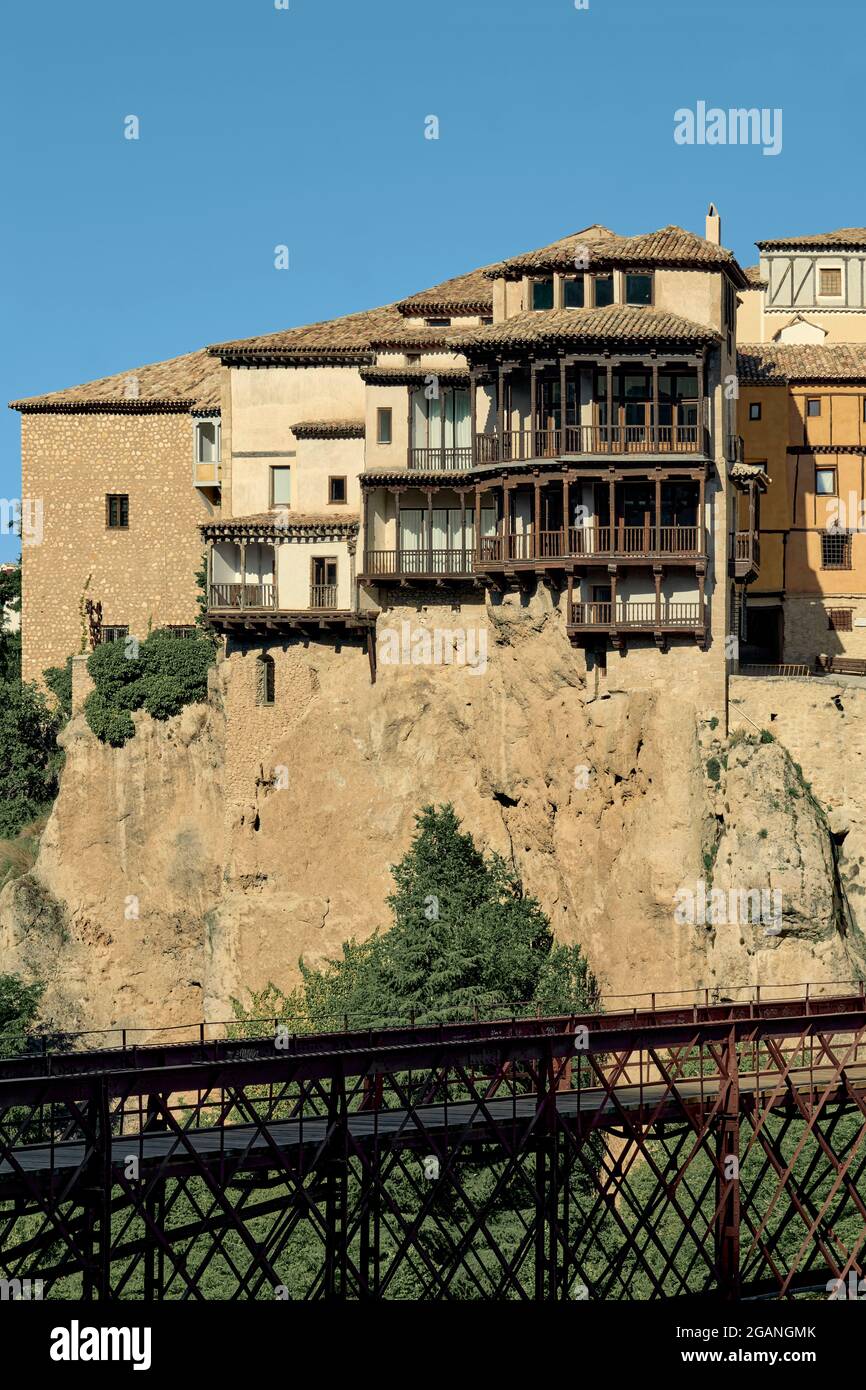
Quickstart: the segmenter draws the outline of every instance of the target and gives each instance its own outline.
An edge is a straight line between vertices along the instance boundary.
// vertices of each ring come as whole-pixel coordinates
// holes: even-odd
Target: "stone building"
[[[227,637],[227,654],[255,654],[257,699],[265,705],[275,698],[274,660],[287,644],[329,642],[364,648],[375,678],[378,624],[409,605],[418,613],[447,614],[450,628],[477,627],[491,605],[545,588],[581,662],[605,678],[613,662],[618,686],[679,684],[714,713],[723,708],[735,517],[730,493],[754,494],[751,477],[737,468],[734,402],[737,300],[752,284],[720,239],[720,221],[711,207],[704,237],[675,227],[627,238],[595,224],[548,246],[465,274],[389,306],[324,323],[225,344],[132,374],[121,376],[15,405],[23,414],[24,495],[45,497],[44,541],[25,552],[24,671],[30,677],[80,647],[82,606],[88,596],[101,602],[108,633],[192,622],[202,535],[207,549],[207,602],[210,619]]]

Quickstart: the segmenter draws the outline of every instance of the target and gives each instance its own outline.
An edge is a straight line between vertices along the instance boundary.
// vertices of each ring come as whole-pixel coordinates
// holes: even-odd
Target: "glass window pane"
[[[600,276],[595,278],[595,303],[596,307],[604,307],[613,304],[613,276]]]
[[[584,289],[584,276],[564,280],[564,297],[563,301],[566,308],[573,308],[584,307],[585,300]]]
[[[532,307],[536,310],[551,309],[553,305],[553,278],[533,282],[532,289]]]
[[[652,275],[646,274],[628,273],[626,277],[626,303],[633,305],[649,305],[652,300]]]
[[[819,494],[826,494],[833,495],[835,492],[835,469],[816,469],[816,492]]]
[[[277,506],[281,505],[288,506],[291,500],[291,467],[286,467],[272,467],[273,505]]]

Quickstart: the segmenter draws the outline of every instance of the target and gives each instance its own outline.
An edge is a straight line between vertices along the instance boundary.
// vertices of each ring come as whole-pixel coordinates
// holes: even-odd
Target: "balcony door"
[[[664,452],[694,451],[698,443],[699,405],[697,394],[697,374],[691,371],[660,373],[659,380],[659,449]]]
[[[310,607],[315,608],[337,608],[337,559],[333,557],[317,557],[312,557],[311,566],[311,588]]]
[[[419,388],[412,392],[412,436],[411,445],[415,462],[422,462],[428,451],[442,452],[444,446],[447,467],[457,462],[456,450],[469,450],[471,443],[470,398],[468,389],[444,389],[434,398],[427,398],[427,388]]]

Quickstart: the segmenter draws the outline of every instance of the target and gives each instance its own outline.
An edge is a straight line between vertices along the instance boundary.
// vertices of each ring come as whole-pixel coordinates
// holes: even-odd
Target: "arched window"
[[[263,653],[257,657],[257,689],[256,702],[260,705],[273,705],[275,697],[275,664],[273,659],[270,655]]]

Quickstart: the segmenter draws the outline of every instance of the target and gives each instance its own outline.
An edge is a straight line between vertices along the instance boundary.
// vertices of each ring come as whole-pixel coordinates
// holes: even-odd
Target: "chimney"
[[[715,204],[710,203],[706,219],[706,240],[715,245],[721,245],[721,220]]]

